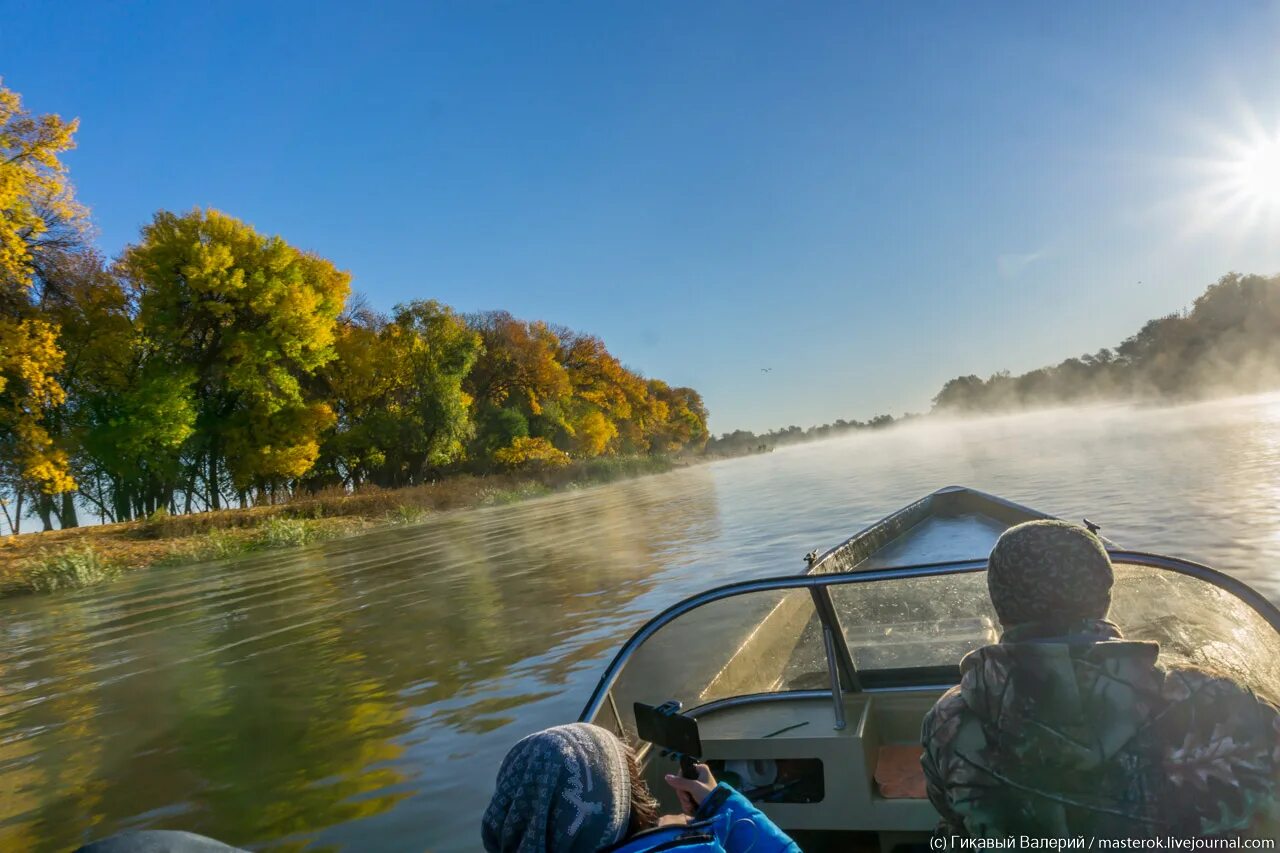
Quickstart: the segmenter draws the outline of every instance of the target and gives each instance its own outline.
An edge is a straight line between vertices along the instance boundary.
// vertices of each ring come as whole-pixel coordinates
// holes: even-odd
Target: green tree
[[[472,436],[471,399],[462,386],[480,351],[480,338],[451,309],[434,301],[417,301],[397,307],[390,322],[371,316],[344,322],[338,341],[339,358],[323,374],[327,397],[332,400],[339,417],[326,439],[321,470],[352,486],[368,480],[387,487],[417,483],[462,458],[466,441]]]
[[[526,322],[513,317],[508,312],[490,312],[467,317],[467,323],[481,338],[482,350],[466,380],[465,388],[482,410],[509,409],[524,418],[529,435],[553,441],[562,440],[572,432],[566,421],[565,404],[569,402],[573,391],[568,372],[560,361],[560,339],[549,325],[540,321]],[[500,436],[482,431],[477,436],[472,448],[473,452],[505,446]],[[513,420],[508,416],[503,420],[481,419],[481,427],[509,427]]]
[[[970,374],[949,380],[933,399],[934,410],[970,411],[981,407],[986,383],[978,376]]]
[[[305,381],[334,357],[335,322],[349,291],[350,276],[325,259],[293,248],[280,237],[266,237],[247,224],[215,210],[194,210],[183,215],[162,211],[143,230],[141,242],[125,249],[119,267],[139,296],[138,326],[164,363],[190,371],[192,402],[196,414],[193,459],[203,477],[208,506],[220,507],[224,473],[243,498],[250,489],[272,498],[279,486],[306,473],[319,455],[320,435],[334,420],[329,405],[306,394]]]
[[[529,426],[527,418],[519,409],[512,407],[500,407],[488,402],[481,402],[476,406],[475,421],[475,441],[472,446],[472,453],[480,460],[492,459],[498,450],[511,446],[516,439],[529,437]]]

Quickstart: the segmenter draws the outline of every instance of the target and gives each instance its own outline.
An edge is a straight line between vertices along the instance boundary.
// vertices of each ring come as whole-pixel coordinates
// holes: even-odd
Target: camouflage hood
[[[1160,675],[1155,666],[1159,651],[1158,644],[1108,640],[1081,644],[1061,642],[1005,642],[976,650],[962,661],[961,697],[1004,756],[1027,760],[1030,767],[1043,760],[1067,770],[1093,771],[1109,762],[1138,736],[1160,692]]]

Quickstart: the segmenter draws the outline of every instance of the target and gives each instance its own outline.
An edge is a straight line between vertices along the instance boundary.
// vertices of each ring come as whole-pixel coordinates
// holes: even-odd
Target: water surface
[[[1072,520],[1087,516],[1121,546],[1183,555],[1231,572],[1280,601],[1280,396],[1171,409],[1066,411],[948,424],[931,423],[813,444],[510,506],[444,515],[421,524],[255,558],[143,572],[106,588],[68,595],[0,601],[0,850],[62,850],[126,827],[172,827],[202,832],[254,850],[478,850],[477,824],[503,753],[522,734],[576,717],[606,662],[632,629],[662,607],[694,591],[725,581],[800,571],[805,552],[830,546],[889,512],[945,484],[967,484]]]

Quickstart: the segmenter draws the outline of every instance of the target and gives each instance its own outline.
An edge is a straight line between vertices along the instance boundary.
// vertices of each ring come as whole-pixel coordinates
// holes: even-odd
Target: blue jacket
[[[687,825],[660,827],[640,833],[609,848],[602,853],[642,853],[646,851],[669,850],[681,853],[801,853],[800,848],[767,817],[748,800],[732,788],[722,783],[704,801]]]

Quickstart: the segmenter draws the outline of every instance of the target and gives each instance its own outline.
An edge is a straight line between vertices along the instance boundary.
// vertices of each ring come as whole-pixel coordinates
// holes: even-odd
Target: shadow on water
[[[527,732],[575,718],[607,660],[629,633],[655,611],[692,592],[729,580],[799,571],[805,551],[832,545],[886,513],[944,484],[962,482],[1073,520],[1086,514],[1122,545],[1183,555],[1237,574],[1274,599],[1280,596],[1275,567],[1280,553],[1280,401],[1272,396],[1165,411],[1092,410],[912,427],[809,445],[515,505],[442,516],[422,524],[250,559],[144,572],[109,587],[66,596],[0,601],[0,850],[62,850],[129,826],[185,828],[258,849],[475,850],[480,816],[505,750]]]

